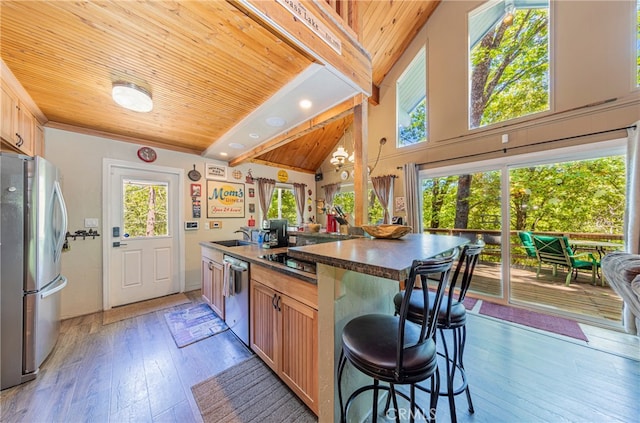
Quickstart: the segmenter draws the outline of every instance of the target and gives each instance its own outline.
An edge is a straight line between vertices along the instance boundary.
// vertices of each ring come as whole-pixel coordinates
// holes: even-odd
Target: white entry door
[[[182,170],[113,162],[105,163],[104,169],[105,187],[105,210],[107,214],[105,220],[105,270],[104,309],[176,293],[182,289],[184,283],[181,279],[181,233],[179,226],[180,221],[181,175]]]

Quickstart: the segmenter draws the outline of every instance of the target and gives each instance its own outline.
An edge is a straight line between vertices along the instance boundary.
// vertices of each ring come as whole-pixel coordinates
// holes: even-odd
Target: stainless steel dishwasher
[[[234,333],[241,340],[248,346],[249,344],[249,263],[243,261],[234,257],[225,255],[223,259],[224,269],[224,286],[223,286],[225,301],[225,322]]]

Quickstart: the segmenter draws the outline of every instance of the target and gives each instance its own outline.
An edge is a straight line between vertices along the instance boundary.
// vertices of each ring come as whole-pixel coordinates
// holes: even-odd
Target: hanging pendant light
[[[336,166],[336,172],[347,162],[345,161],[350,157],[343,145],[340,145],[332,155],[330,162],[332,165]],[[345,142],[346,130],[344,131],[342,139],[343,143]]]

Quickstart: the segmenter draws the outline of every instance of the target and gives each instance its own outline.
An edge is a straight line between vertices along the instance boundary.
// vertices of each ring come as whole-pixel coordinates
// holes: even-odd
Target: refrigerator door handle
[[[58,261],[62,252],[62,248],[65,241],[66,234],[67,230],[68,219],[66,206],[64,200],[59,182],[56,180],[54,183],[54,189],[55,197],[59,206],[61,214],[62,220],[62,229],[60,232],[58,240],[56,241],[54,253],[55,255],[54,260]]]
[[[43,299],[54,294],[58,292],[67,286],[67,282],[68,282],[67,278],[65,276],[61,275],[58,279],[52,286],[51,288],[45,290],[40,292],[41,299]]]

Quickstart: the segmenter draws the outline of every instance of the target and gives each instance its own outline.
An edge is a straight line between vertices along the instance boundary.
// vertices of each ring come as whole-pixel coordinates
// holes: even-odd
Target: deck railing
[[[434,234],[443,234],[459,236],[469,239],[471,242],[481,238],[486,244],[482,259],[489,261],[499,261],[502,253],[502,231],[497,230],[464,229],[446,228],[426,228],[423,232]],[[538,235],[561,236],[566,236],[570,239],[615,242],[623,243],[624,238],[622,234],[588,233],[566,232],[540,232],[536,231],[531,233]],[[518,231],[510,231],[510,245],[512,262],[519,263],[530,261],[526,254],[518,236]]]
[[[355,0],[323,0],[330,7],[326,8],[341,22],[343,27],[352,30],[352,34],[357,38],[357,34],[359,34],[357,9],[357,5]]]

